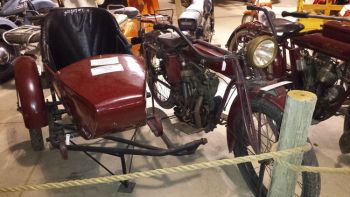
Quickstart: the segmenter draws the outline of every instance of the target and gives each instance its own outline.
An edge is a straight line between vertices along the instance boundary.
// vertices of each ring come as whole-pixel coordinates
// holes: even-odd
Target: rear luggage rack
[[[27,45],[31,43],[34,43],[39,42],[40,38],[41,27],[40,26],[24,25],[4,32],[2,36],[5,42],[10,45],[21,45],[25,44]]]

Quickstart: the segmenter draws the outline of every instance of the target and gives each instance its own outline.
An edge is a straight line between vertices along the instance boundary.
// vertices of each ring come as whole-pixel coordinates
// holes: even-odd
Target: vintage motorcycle
[[[228,42],[229,49],[237,52],[244,56],[248,55],[247,49],[252,41],[263,35],[274,35],[275,39],[270,42],[277,42],[279,46],[279,51],[275,60],[270,62],[270,66],[258,69],[250,67],[246,63],[245,76],[248,78],[260,78],[284,80],[289,80],[293,82],[293,88],[303,89],[314,92],[318,97],[316,108],[312,119],[318,121],[322,121],[340,113],[339,111],[341,107],[347,106],[347,101],[350,93],[349,84],[349,57],[350,43],[348,36],[350,29],[348,25],[341,21],[349,21],[349,19],[340,17],[313,15],[305,13],[293,13],[283,12],[282,16],[304,17],[314,17],[333,20],[325,23],[322,30],[311,31],[300,33],[304,26],[296,22],[291,22],[285,19],[276,18],[272,18],[267,14],[268,22],[256,22],[244,24],[236,29]],[[345,112],[344,134],[340,141],[340,146],[343,153],[350,152],[350,140],[346,140],[350,129],[348,122],[349,116],[349,112]],[[251,9],[257,9],[266,13],[268,12],[264,8],[252,7],[248,7]],[[290,63],[287,62],[287,55],[289,54]],[[248,62],[260,60],[246,59]]]
[[[197,39],[201,39],[205,41],[210,42],[214,33],[214,26],[215,22],[214,19],[214,5],[212,0],[194,0],[178,18],[178,23],[180,30],[188,32],[191,36]]]
[[[123,173],[127,173],[124,155],[164,156],[169,155],[177,156],[193,154],[199,146],[209,143],[203,138],[180,145],[174,145],[163,131],[161,118],[155,111],[153,106],[150,114],[146,114],[146,80],[151,91],[152,97],[161,107],[168,108],[174,107],[174,111],[179,120],[207,132],[213,130],[219,124],[226,125],[228,149],[238,156],[268,152],[271,148],[272,144],[278,140],[279,131],[286,92],[283,86],[268,87],[265,82],[253,83],[244,79],[236,54],[227,51],[200,40],[190,40],[177,28],[168,24],[155,24],[154,30],[145,34],[142,50],[146,64],[131,54],[129,44],[119,29],[114,17],[105,10],[97,8],[81,8],[77,9],[57,9],[50,12],[44,19],[41,30],[41,46],[46,80],[48,80],[52,99],[45,100],[38,72],[34,60],[27,56],[18,57],[15,62],[15,78],[19,99],[18,108],[22,113],[25,125],[29,132],[33,150],[42,150],[44,146],[41,128],[48,125],[49,135],[47,140],[53,148],[58,148],[64,158],[68,158],[68,150],[110,154],[121,158]],[[256,196],[266,196],[268,184],[265,179],[270,173],[272,161],[257,163],[240,164],[240,170]],[[152,132],[163,140],[168,148],[157,147],[142,143],[114,136],[110,133],[124,131],[133,127],[137,135],[137,128],[148,123]],[[300,194],[317,194],[319,186],[319,174],[303,173]],[[118,142],[118,147],[102,147],[94,145],[80,145],[73,141],[73,137],[82,137],[88,140],[98,138]],[[220,77],[213,70],[230,78],[223,97],[216,95]],[[305,153],[303,162],[307,165],[318,165],[313,150]],[[234,91],[238,95],[233,99],[227,119],[222,113]],[[124,181],[122,186],[128,188],[133,184]],[[260,87],[270,88],[263,92]],[[250,50],[261,50],[258,47]],[[259,171],[254,170],[256,164]]]
[[[13,77],[13,67],[12,63],[16,56],[20,54],[20,49],[11,45],[3,40],[3,33],[9,30],[25,25],[31,25],[32,21],[28,18],[39,15],[46,12],[51,9],[58,6],[57,4],[49,0],[9,0],[4,3],[0,11],[0,83],[4,82]]]
[[[259,12],[256,10],[245,10],[242,17],[241,24],[243,24],[245,23],[259,20]],[[267,7],[272,8],[272,2],[270,0],[266,1],[262,0],[254,0],[250,3],[253,5],[260,7]]]

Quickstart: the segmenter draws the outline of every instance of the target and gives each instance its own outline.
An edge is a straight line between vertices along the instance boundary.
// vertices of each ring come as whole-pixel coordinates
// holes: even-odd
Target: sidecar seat
[[[57,94],[68,112],[72,117],[75,124],[81,131],[82,136],[87,139],[96,138],[112,132],[124,131],[125,129],[145,124],[145,109],[146,105],[145,94],[145,67],[142,61],[130,54],[129,45],[120,31],[115,19],[108,11],[100,8],[72,8],[68,9],[60,9],[52,10],[45,18],[42,25],[42,55],[45,68],[52,77],[49,77]],[[118,63],[105,63],[95,67],[92,66],[92,59],[100,61],[106,58],[113,58],[118,59]],[[113,70],[110,72],[102,72],[95,74],[97,69]]]
[[[53,10],[46,16],[42,25],[42,52],[43,62],[50,66],[52,70],[56,71],[72,63],[82,59],[96,55],[112,53],[125,54],[130,54],[130,46],[121,32],[117,23],[113,16],[106,10],[99,8],[88,7],[90,8],[80,8],[58,9]]]

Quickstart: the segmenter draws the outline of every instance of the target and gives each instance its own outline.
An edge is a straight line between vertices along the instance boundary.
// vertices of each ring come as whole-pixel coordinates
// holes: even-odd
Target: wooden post
[[[175,8],[176,16],[178,19],[181,14],[182,12],[182,8],[183,9],[181,4],[181,0],[175,0]]]
[[[308,131],[311,124],[313,114],[317,98],[317,96],[310,92],[298,90],[293,90],[288,92],[287,97],[281,128],[278,146],[277,150],[282,150],[296,147],[300,146],[305,145],[308,135]],[[270,189],[269,190],[268,197],[294,197],[295,189],[297,178],[298,173],[290,170],[277,163],[273,166],[273,171]],[[295,154],[290,156],[284,157],[283,160],[296,165],[300,165],[302,160],[302,154]]]

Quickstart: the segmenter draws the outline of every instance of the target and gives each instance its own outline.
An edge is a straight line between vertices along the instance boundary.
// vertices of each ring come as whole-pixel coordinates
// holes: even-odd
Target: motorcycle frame
[[[300,58],[300,47],[295,44],[292,39],[293,37],[316,33],[317,32],[321,32],[321,30],[312,30],[305,32],[300,32],[292,34],[287,34],[280,37],[275,36],[276,34],[273,33],[262,24],[258,21],[254,21],[240,25],[231,35],[226,45],[227,47],[234,37],[235,33],[244,29],[254,32],[259,32],[259,35],[267,35],[275,37],[278,44],[278,51],[277,56],[275,60],[272,64],[272,73],[273,78],[277,78],[291,80],[294,88],[302,88],[301,80],[302,78],[301,73],[297,69],[297,62],[296,60]],[[350,95],[350,88],[346,90],[344,95],[340,97],[337,105],[330,113],[334,115],[340,108],[344,102]],[[290,64],[288,66],[287,57],[289,53]]]
[[[237,118],[237,114],[241,113],[244,127],[247,132],[248,139],[247,143],[251,145],[256,153],[260,153],[260,145],[258,142],[259,135],[254,128],[252,111],[250,103],[250,98],[256,97],[260,97],[265,99],[272,103],[282,110],[284,109],[285,96],[286,92],[284,88],[280,87],[275,91],[276,95],[274,95],[261,91],[259,87],[250,86],[249,89],[247,83],[250,83],[244,79],[240,62],[238,56],[232,59],[225,60],[227,66],[226,69],[222,69],[222,61],[207,62],[193,51],[185,48],[182,53],[186,56],[187,60],[206,65],[206,68],[221,74],[231,79],[227,84],[223,98],[215,115],[215,125],[223,123],[221,116],[229,100],[233,87],[236,86],[237,95],[233,101],[228,116],[226,126],[231,130],[227,132],[227,143],[229,151],[231,152],[239,139],[238,138],[233,127],[233,120]],[[231,53],[227,51],[201,40],[195,40],[192,45],[201,52],[210,56],[227,56]],[[177,72],[175,69],[182,64],[178,62],[180,58],[174,58],[178,60],[170,62],[172,64],[178,64],[176,65],[167,65],[168,69],[170,67],[169,73]],[[155,48],[150,44],[146,43],[150,48]]]

